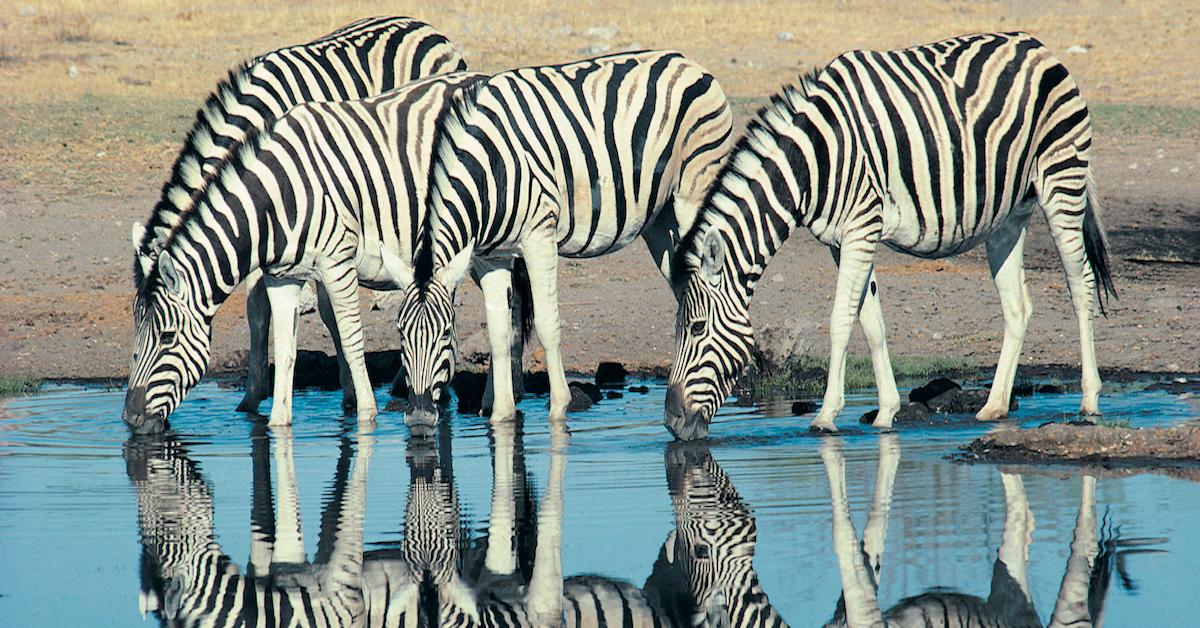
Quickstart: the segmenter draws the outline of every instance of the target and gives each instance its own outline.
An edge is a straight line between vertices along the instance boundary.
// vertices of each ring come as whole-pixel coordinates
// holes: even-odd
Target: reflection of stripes
[[[937,258],[955,255],[985,242],[1005,316],[1005,342],[985,419],[1004,415],[1030,308],[1021,263],[1025,229],[1035,206],[1043,208],[1066,272],[1082,336],[1084,412],[1095,412],[1099,387],[1090,332],[1094,290],[1103,299],[1112,288],[1090,163],[1091,132],[1087,108],[1072,77],[1039,41],[1023,33],[973,35],[902,50],[847,52],[772,98],[735,149],[681,248],[686,252],[680,281],[691,281],[691,296],[679,311],[710,322],[707,334],[683,335],[672,377],[695,412],[710,420],[749,355],[748,303],[770,259],[798,225],[833,249],[840,268],[831,324],[830,380],[818,427],[829,428],[843,403],[841,376],[850,329],[859,311],[880,379],[881,409],[876,425],[888,425],[899,404],[887,356],[872,258],[879,244],[920,257]]]

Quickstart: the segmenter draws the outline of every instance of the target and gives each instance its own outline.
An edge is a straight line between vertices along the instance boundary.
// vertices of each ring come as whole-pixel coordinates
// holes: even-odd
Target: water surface
[[[385,413],[369,437],[340,416],[340,393],[300,392],[294,397],[295,426],[276,431],[233,411],[241,393],[209,384],[197,387],[173,417],[168,437],[130,441],[120,419],[122,390],[57,386],[37,396],[0,402],[0,626],[128,625],[171,618],[200,621],[205,610],[255,615],[316,612],[330,619],[344,612],[377,625],[451,603],[478,611],[537,616],[565,580],[567,623],[594,624],[597,604],[614,618],[656,615],[666,621],[696,612],[743,613],[809,626],[881,612],[898,614],[921,603],[959,603],[969,610],[1004,615],[1012,624],[1045,625],[1060,611],[1102,615],[1105,626],[1190,625],[1200,608],[1193,584],[1200,534],[1200,485],[1157,475],[1091,478],[1070,470],[1036,470],[948,462],[946,454],[993,427],[965,419],[882,434],[853,422],[873,401],[869,393],[850,398],[839,438],[808,435],[806,419],[787,416],[786,404],[724,408],[704,445],[673,446],[660,420],[664,388],[651,382],[649,394],[629,393],[571,417],[569,443],[554,437],[545,421],[545,397],[525,400],[523,425],[491,431],[484,418],[450,414],[451,429],[432,441],[410,441],[400,414]],[[1156,391],[1104,396],[1104,411],[1142,427],[1198,417],[1196,401]],[[1037,395],[1024,399],[1012,422],[1031,425],[1070,417],[1077,395]]]

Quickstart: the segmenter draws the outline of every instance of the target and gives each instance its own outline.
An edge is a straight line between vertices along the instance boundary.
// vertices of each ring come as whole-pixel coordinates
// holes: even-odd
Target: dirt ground
[[[44,378],[124,378],[128,367],[131,326],[130,223],[146,219],[198,104],[230,65],[253,54],[313,38],[358,17],[388,13],[421,17],[446,33],[476,69],[488,71],[634,48],[678,48],[704,64],[721,80],[742,123],[776,87],[845,49],[898,47],[981,30],[1030,30],[1055,51],[1074,74],[1094,110],[1096,175],[1103,198],[1119,299],[1095,327],[1101,366],[1154,371],[1200,372],[1200,151],[1200,111],[1192,100],[1200,90],[1200,58],[1193,50],[1200,14],[1196,3],[914,2],[899,9],[858,2],[595,2],[568,7],[550,2],[393,3],[379,6],[312,1],[248,7],[236,2],[170,3],[160,0],[95,2],[0,0],[0,374],[27,374]],[[590,370],[601,360],[618,360],[635,369],[663,366],[671,360],[674,306],[670,293],[640,243],[600,261],[563,261],[560,277],[565,357],[572,370]],[[952,355],[985,367],[995,364],[1002,337],[1002,317],[981,250],[943,261],[924,261],[886,251],[879,256],[878,274],[893,355]],[[809,234],[797,232],[767,271],[752,310],[756,327],[791,328],[811,338],[810,351],[822,352],[835,279],[830,255]],[[1021,363],[1077,365],[1077,329],[1044,220],[1035,216],[1027,248],[1028,281],[1035,308]],[[212,371],[240,370],[247,342],[243,299],[235,296],[220,312],[215,323]],[[459,291],[461,344],[467,354],[484,350],[481,293],[468,285]],[[395,347],[394,312],[367,311],[368,350]],[[300,348],[332,349],[317,316],[302,318]],[[866,351],[859,337],[852,351]]]

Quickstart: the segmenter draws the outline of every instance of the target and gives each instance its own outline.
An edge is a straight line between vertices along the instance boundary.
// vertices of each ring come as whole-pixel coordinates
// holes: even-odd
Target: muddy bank
[[[957,459],[964,461],[980,461],[1013,464],[1074,464],[1124,470],[1188,469],[1192,472],[1185,475],[1190,479],[1200,479],[1200,420],[1192,420],[1176,426],[1161,428],[1133,428],[1077,423],[1053,423],[1030,429],[1003,429],[977,439],[964,447]]]

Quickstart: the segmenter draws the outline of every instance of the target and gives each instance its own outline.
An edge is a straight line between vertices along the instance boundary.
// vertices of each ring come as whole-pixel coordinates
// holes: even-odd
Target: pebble
[[[75,79],[78,75],[78,69],[76,65],[73,64],[68,67],[67,72],[68,78]]]
[[[23,5],[19,11],[19,15],[24,17],[28,17],[37,15],[37,8],[33,6],[29,5]]]
[[[1066,49],[1066,54],[1086,54],[1089,52],[1087,48],[1081,45],[1073,45]]]
[[[777,40],[780,42],[791,42],[795,40],[795,36],[792,32],[786,31],[782,31],[777,34]]]
[[[579,49],[582,54],[596,55],[604,53],[611,49],[611,45],[606,43],[594,43]]]
[[[941,340],[945,337],[944,336],[941,332],[934,332],[931,336],[933,340]]]
[[[582,34],[586,37],[601,39],[613,39],[619,34],[619,30],[616,27],[608,25],[598,25],[587,28]]]
[[[778,284],[783,282],[784,278],[782,274],[776,273],[771,278],[772,283]]]
[[[1129,170],[1134,170],[1138,169],[1138,164],[1136,163],[1130,163],[1128,167]]]

